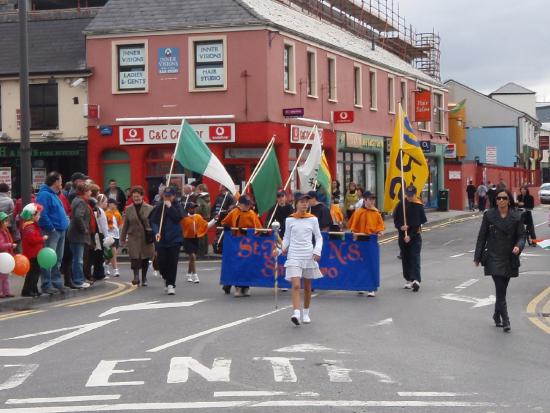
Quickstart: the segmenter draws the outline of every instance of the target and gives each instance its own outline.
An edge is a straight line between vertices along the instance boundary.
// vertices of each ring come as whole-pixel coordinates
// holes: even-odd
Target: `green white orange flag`
[[[317,176],[317,182],[325,194],[330,206],[331,190],[331,186],[332,180],[329,168],[327,159],[326,158],[324,150],[322,153],[321,162]]]
[[[234,195],[236,191],[234,183],[232,179],[218,158],[212,153],[208,147],[199,137],[189,124],[184,120],[182,124],[175,152],[174,157],[183,167],[207,177],[223,185]]]
[[[279,164],[276,155],[274,146],[272,146],[259,168],[251,184],[259,215],[261,215],[266,212],[276,204],[276,196],[278,189],[282,186],[282,182],[280,173]]]
[[[394,132],[392,138],[385,188],[384,207],[384,211],[388,212],[392,212],[402,196],[403,186],[415,185],[417,192],[417,196],[421,194],[429,175],[429,171],[428,166],[419,142],[406,115],[399,103],[399,111],[396,117]]]

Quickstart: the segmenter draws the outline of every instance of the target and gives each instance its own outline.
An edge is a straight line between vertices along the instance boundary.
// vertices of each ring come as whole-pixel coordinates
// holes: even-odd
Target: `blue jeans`
[[[42,282],[41,289],[44,290],[51,289],[52,287],[60,289],[63,288],[64,283],[60,271],[60,267],[63,256],[66,231],[48,230],[44,230],[41,232],[49,237],[45,242],[45,247],[51,248],[56,252],[57,258],[56,264],[49,270],[41,268],[41,274]]]
[[[83,268],[84,249],[88,247],[88,245],[83,243],[70,243],[70,246],[72,254],[72,281],[77,287],[83,284],[85,280]]]

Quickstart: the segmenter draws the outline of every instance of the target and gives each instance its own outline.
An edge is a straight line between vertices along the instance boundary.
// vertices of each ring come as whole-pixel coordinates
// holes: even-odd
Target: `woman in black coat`
[[[493,317],[496,327],[504,327],[504,332],[509,332],[511,328],[507,309],[506,292],[510,277],[518,277],[520,263],[519,256],[524,247],[525,242],[523,221],[519,212],[515,210],[512,196],[509,190],[499,190],[496,195],[497,207],[489,210],[484,214],[478,237],[474,258],[474,262],[477,267],[481,263],[484,267],[484,274],[492,276],[495,285],[496,295],[495,311]]]
[[[520,194],[518,195],[517,200],[518,207],[524,209],[522,216],[527,231],[529,235],[529,244],[534,246],[537,244],[532,243],[532,240],[536,239],[536,235],[532,215],[532,211],[534,207],[534,199],[532,195],[530,195],[529,190],[527,186],[522,186],[520,190]]]

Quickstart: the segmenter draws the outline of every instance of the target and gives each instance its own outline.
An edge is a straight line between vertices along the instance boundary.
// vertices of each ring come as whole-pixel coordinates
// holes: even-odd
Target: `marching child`
[[[375,206],[376,200],[376,196],[368,190],[363,193],[363,205],[358,209],[355,212],[351,217],[348,223],[350,230],[355,234],[360,234],[359,237],[367,235],[371,235],[375,234],[379,236],[383,235],[385,227],[383,219],[379,211]],[[375,291],[368,291],[367,294],[370,298],[376,295]],[[359,294],[364,294],[364,291],[359,291]]]
[[[301,321],[306,324],[311,322],[309,312],[312,290],[311,285],[312,279],[322,278],[318,263],[321,257],[323,242],[317,218],[312,214],[307,212],[311,198],[308,194],[297,193],[294,197],[296,204],[296,212],[292,214],[286,219],[285,232],[282,245],[282,254],[288,256],[285,265],[285,279],[292,283],[292,300],[293,312],[290,320],[296,325],[300,325],[300,292],[302,278],[304,290],[304,301]],[[274,256],[279,252],[274,251]],[[313,236],[315,241],[313,246]]]
[[[118,208],[118,204],[115,199],[109,198],[105,213],[107,220],[108,227],[107,236],[113,237],[114,242],[111,246],[112,258],[106,261],[106,275],[109,275],[108,265],[110,264],[114,272],[114,277],[120,277],[117,261],[117,253],[119,245],[120,233],[120,229],[123,224],[123,220]]]
[[[199,238],[204,237],[209,229],[214,226],[217,221],[217,216],[208,223],[201,215],[196,213],[197,204],[193,202],[187,202],[186,209],[187,214],[180,222],[182,229],[184,240],[184,250],[189,256],[189,260],[187,278],[187,282],[199,283],[200,281],[196,271],[196,255],[198,251],[199,243]]]
[[[9,215],[2,211],[0,214],[0,252],[6,252],[12,255],[14,254],[14,249],[18,246],[14,242],[8,225],[8,221]],[[15,297],[10,293],[9,278],[9,274],[0,273],[0,298]]]
[[[37,223],[40,218],[40,213],[42,210],[42,206],[36,203],[30,203],[24,207],[20,215],[22,222],[21,228],[22,238],[22,246],[23,254],[30,260],[30,268],[25,278],[21,295],[27,297],[37,297],[42,294],[38,291],[38,284],[40,273],[40,267],[37,260],[37,256],[39,252],[44,246],[44,242],[49,237],[46,235],[42,236],[40,228]]]

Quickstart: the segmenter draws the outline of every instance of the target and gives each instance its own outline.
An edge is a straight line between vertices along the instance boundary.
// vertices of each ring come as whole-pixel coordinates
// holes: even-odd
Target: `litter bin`
[[[438,195],[438,210],[441,211],[448,211],[449,209],[449,190],[447,189],[440,189]]]

